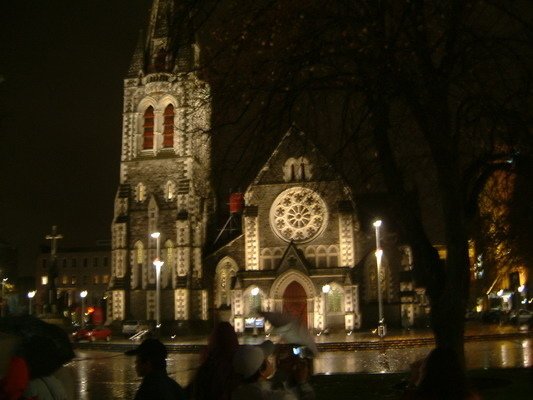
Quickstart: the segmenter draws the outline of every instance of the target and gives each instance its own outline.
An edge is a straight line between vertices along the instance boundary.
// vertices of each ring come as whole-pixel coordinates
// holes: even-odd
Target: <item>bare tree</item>
[[[217,148],[230,170],[240,165],[242,182],[274,145],[285,127],[294,122],[311,134],[359,192],[382,190],[388,193],[392,212],[404,238],[412,245],[417,279],[427,288],[432,308],[431,320],[437,345],[451,347],[463,354],[464,316],[469,290],[468,240],[477,209],[479,195],[491,171],[502,165],[497,160],[515,160],[518,153],[530,153],[531,119],[531,8],[527,1],[502,2],[494,0],[400,1],[372,0],[351,1],[213,0],[196,2],[190,14],[199,28],[198,34],[202,43],[205,75],[213,87],[215,134],[227,144]],[[432,244],[434,230],[441,230],[448,258],[443,266]],[[426,217],[431,214],[439,215],[433,224]]]

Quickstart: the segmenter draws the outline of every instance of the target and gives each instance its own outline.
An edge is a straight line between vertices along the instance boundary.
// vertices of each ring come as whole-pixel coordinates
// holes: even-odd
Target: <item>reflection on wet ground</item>
[[[113,399],[122,399],[133,398],[140,381],[136,376],[132,358],[119,353],[89,350],[79,350],[77,359],[68,366],[76,377],[80,400]],[[387,373],[407,371],[412,362],[426,355],[431,348],[426,346],[416,348],[391,348],[384,350],[361,350],[346,352],[322,352],[314,363],[315,374],[358,373]],[[465,346],[468,369],[524,367],[533,367],[533,339],[505,340],[467,343]],[[186,385],[194,374],[199,358],[198,354],[183,354],[171,353],[168,360],[168,373],[181,384]]]

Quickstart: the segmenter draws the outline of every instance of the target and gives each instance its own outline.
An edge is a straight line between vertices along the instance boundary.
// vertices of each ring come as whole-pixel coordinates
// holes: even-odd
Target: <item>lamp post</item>
[[[375,254],[377,263],[377,280],[378,302],[378,311],[379,315],[378,330],[378,335],[383,338],[386,334],[386,329],[385,320],[383,315],[382,302],[381,277],[381,266],[383,251],[380,246],[380,234],[379,230],[382,224],[382,220],[377,220],[372,224],[375,228],[376,240],[376,250]]]
[[[326,284],[322,286],[323,307],[323,320],[324,318],[323,325],[323,332],[327,334],[327,308],[328,306],[327,301],[327,297],[330,291],[331,291],[331,286],[328,284]]]
[[[34,291],[29,291],[27,294],[27,296],[29,300],[29,309],[28,314],[31,315],[32,315],[32,301],[36,293],[35,289]]]
[[[155,266],[156,272],[156,328],[160,328],[161,325],[160,320],[160,277],[161,269],[164,263],[164,262],[160,260],[160,232],[153,232],[150,236],[156,240],[156,257],[152,264]]]
[[[5,306],[6,302],[5,297],[5,287],[6,283],[8,280],[8,278],[3,278],[1,282],[2,286],[1,296],[0,309],[0,314],[2,317],[5,316]]]
[[[80,296],[82,300],[81,311],[81,328],[84,329],[85,327],[85,321],[84,317],[85,309],[85,299],[88,293],[87,290],[82,290],[84,291],[80,292]]]
[[[258,297],[260,291],[258,287],[256,286],[252,288],[250,293],[251,293],[253,299],[253,303],[254,307],[254,309],[257,303],[257,295]],[[256,324],[256,310],[254,310],[254,314],[253,312],[254,318],[253,335],[255,338],[258,334],[258,330]],[[259,305],[259,309],[260,311],[260,307]]]

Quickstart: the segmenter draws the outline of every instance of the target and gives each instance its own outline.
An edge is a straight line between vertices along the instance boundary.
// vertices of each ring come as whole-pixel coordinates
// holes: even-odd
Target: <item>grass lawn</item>
[[[408,376],[405,374],[339,374],[335,375],[317,375],[312,378],[318,400],[368,399],[397,399],[402,395],[401,382]],[[472,370],[467,373],[472,384],[479,392],[483,400],[533,399],[533,369],[502,369]]]

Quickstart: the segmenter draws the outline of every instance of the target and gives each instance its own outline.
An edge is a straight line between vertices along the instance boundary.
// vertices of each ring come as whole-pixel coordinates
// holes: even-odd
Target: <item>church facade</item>
[[[154,0],[147,35],[139,42],[125,81],[120,182],[115,200],[112,227],[111,274],[107,312],[108,321],[131,319],[156,320],[157,275],[152,262],[156,259],[163,261],[160,279],[160,318],[163,324],[177,326],[227,318],[239,333],[260,320],[259,311],[277,311],[290,313],[312,330],[343,329],[350,331],[377,322],[377,297],[379,280],[386,318],[397,324],[411,324],[425,308],[422,292],[414,287],[410,273],[412,266],[409,247],[383,243],[384,258],[378,275],[373,230],[368,228],[368,221],[361,221],[351,189],[302,131],[295,127],[289,129],[272,155],[242,196],[242,204],[234,210],[234,216],[242,225],[242,234],[206,255],[215,199],[211,184],[210,87],[194,72],[199,62],[199,47],[191,40],[182,40],[178,46],[170,29],[177,8],[173,0]],[[151,238],[153,232],[159,232],[159,239]]]

